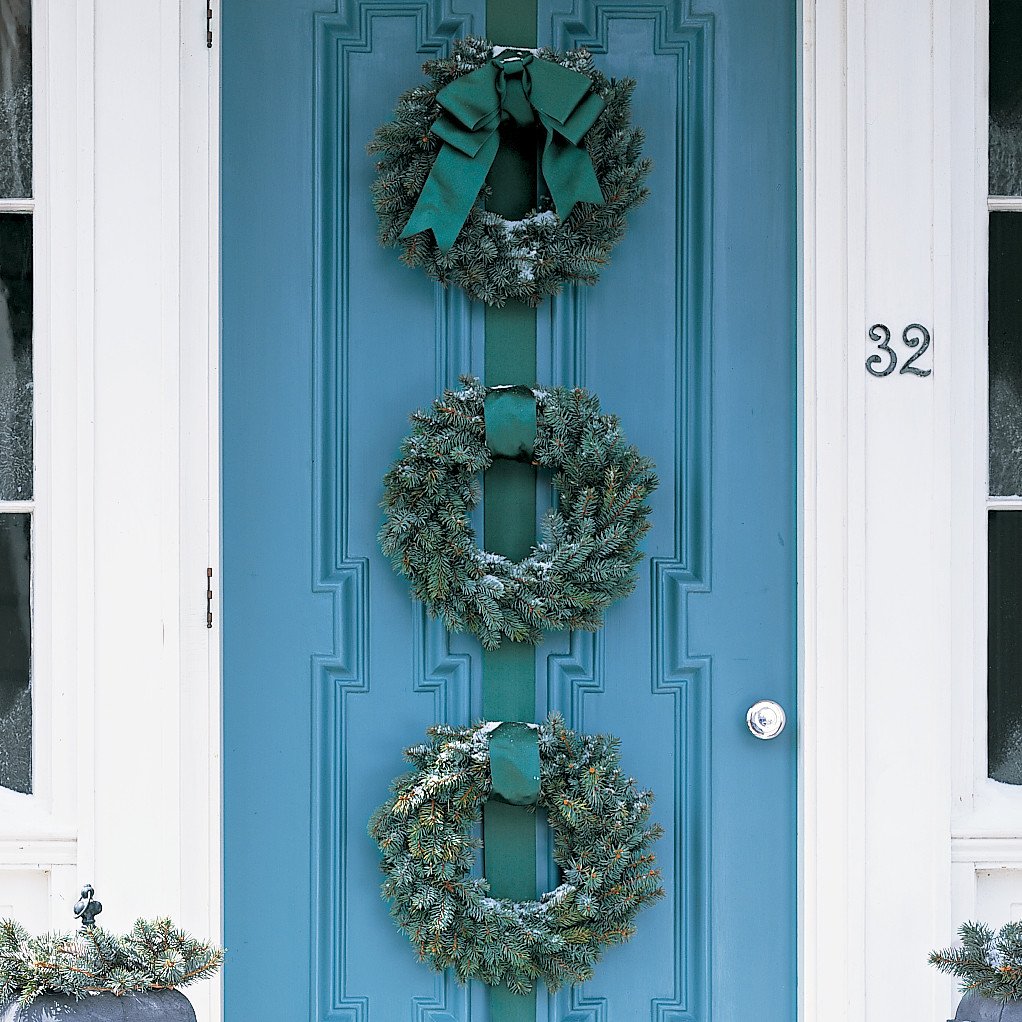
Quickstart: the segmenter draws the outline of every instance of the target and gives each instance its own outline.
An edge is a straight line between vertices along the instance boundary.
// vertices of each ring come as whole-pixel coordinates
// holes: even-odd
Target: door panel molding
[[[453,37],[473,32],[472,13],[456,14],[447,1],[392,2],[340,2],[335,13],[315,15],[314,250],[314,364],[313,451],[319,470],[313,472],[315,592],[329,595],[333,605],[333,651],[312,658],[312,838],[313,998],[317,1018],[339,1022],[367,1022],[370,998],[355,993],[347,975],[348,863],[365,857],[355,850],[364,830],[364,819],[352,819],[350,794],[354,781],[349,761],[350,698],[370,691],[370,551],[353,552],[349,544],[352,485],[350,477],[353,395],[350,339],[352,298],[365,292],[357,286],[364,262],[352,259],[354,204],[360,199],[366,207],[371,163],[365,155],[365,139],[353,138],[352,112],[366,99],[374,58],[389,62],[394,36],[424,60],[444,52]],[[450,653],[448,635],[417,606],[413,610],[413,690],[433,695],[436,720],[470,709],[471,667],[468,656]],[[434,375],[448,383],[453,367],[471,364],[472,311],[466,299],[433,286]],[[469,992],[437,975],[434,996],[412,998],[416,1019],[469,1019]],[[409,63],[409,88],[420,76],[417,67]],[[368,236],[375,240],[375,222]]]
[[[709,593],[711,296],[712,230],[713,16],[693,16],[687,4],[600,2],[596,0],[575,0],[569,10],[553,10],[547,19],[550,43],[560,50],[583,46],[608,58],[599,64],[609,75],[615,73],[613,35],[645,36],[640,70],[635,70],[635,51],[623,50],[621,73],[639,80],[633,104],[635,124],[643,126],[643,85],[651,99],[674,93],[677,113],[674,139],[656,139],[676,154],[673,167],[656,159],[651,186],[655,194],[668,191],[674,236],[675,290],[672,299],[675,413],[672,464],[660,470],[673,483],[674,539],[670,554],[651,557],[652,693],[671,697],[674,758],[673,793],[659,791],[660,818],[675,849],[659,851],[671,908],[674,974],[672,996],[652,998],[651,1007],[656,1022],[682,1022],[709,1017],[709,926],[698,892],[709,890],[710,778],[708,749],[710,657],[692,655],[689,648],[689,593]],[[580,289],[555,301],[551,363],[562,368],[566,384],[582,385],[585,379],[587,329],[601,317],[589,315],[591,289]],[[576,657],[571,666],[571,684],[566,677],[550,688],[550,708],[564,713],[573,729],[588,730],[583,714],[586,696],[604,692],[604,631],[572,641],[572,651],[587,647],[583,662],[595,666],[591,683]],[[607,1001],[575,990],[551,996],[552,1018],[599,1022],[608,1015]],[[562,657],[549,657],[552,678],[569,666]],[[670,84],[651,74],[645,64],[652,64]],[[591,994],[600,987],[599,977],[585,988]],[[694,791],[689,778],[701,778]]]

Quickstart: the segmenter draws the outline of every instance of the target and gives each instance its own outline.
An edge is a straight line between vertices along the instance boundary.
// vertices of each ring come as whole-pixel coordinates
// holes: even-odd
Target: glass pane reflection
[[[989,492],[993,495],[1022,495],[1022,290],[1018,285],[1022,272],[1022,213],[996,212],[990,214],[989,229]]]
[[[32,714],[30,681],[31,659],[31,520],[30,514],[2,514],[0,518],[0,786],[30,794],[32,783]]]
[[[994,195],[1022,195],[1022,5],[1015,0],[990,0],[990,65],[989,88],[990,95],[989,192]]]
[[[24,198],[32,195],[32,101],[30,16],[31,0],[0,0],[0,198]]]
[[[32,498],[33,453],[32,300],[32,219],[29,214],[0,214],[0,500],[24,500]]]

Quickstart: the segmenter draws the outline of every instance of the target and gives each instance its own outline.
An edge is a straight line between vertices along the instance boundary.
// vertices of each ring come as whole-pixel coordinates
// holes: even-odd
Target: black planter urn
[[[185,996],[177,990],[153,990],[119,995],[107,993],[92,995],[79,1000],[63,995],[42,994],[26,1007],[12,1002],[0,1014],[0,1022],[197,1022],[194,1010]]]
[[[968,994],[960,1002],[953,1022],[1022,1022],[1022,1001],[1005,1001]]]

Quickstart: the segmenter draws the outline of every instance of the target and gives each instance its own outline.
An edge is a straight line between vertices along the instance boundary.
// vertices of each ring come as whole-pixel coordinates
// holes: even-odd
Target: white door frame
[[[951,942],[959,923],[977,912],[977,873],[987,855],[1019,865],[1020,792],[1002,791],[993,826],[1009,843],[996,849],[969,844],[982,822],[973,815],[973,792],[986,791],[985,749],[986,221],[986,1],[849,0],[804,5],[801,416],[802,597],[800,955],[802,1019],[947,1018],[958,998],[953,983],[926,965],[926,951]],[[923,323],[932,333],[932,375],[872,377],[865,370],[870,325],[885,322],[897,340],[908,323]]]

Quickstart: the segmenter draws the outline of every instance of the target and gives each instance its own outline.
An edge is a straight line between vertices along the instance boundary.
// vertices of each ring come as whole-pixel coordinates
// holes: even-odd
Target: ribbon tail
[[[560,219],[565,221],[579,201],[603,206],[605,200],[588,152],[584,145],[575,145],[563,137],[556,129],[557,125],[541,113],[540,118],[546,131],[546,138],[542,160],[543,176]]]
[[[451,145],[444,143],[435,161],[406,226],[398,237],[404,239],[431,228],[440,251],[447,253],[452,248],[485,181],[499,146],[499,137],[495,128],[474,156],[470,156]]]

